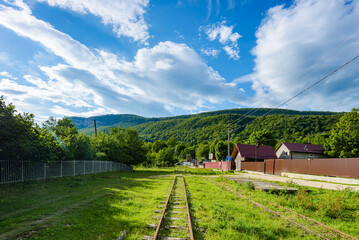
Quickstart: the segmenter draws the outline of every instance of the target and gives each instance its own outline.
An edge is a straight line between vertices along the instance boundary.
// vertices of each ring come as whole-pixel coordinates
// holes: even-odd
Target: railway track
[[[173,181],[173,183],[166,201],[160,203],[165,205],[156,206],[163,210],[155,210],[155,213],[159,213],[162,215],[153,217],[154,219],[158,219],[158,224],[149,224],[148,227],[152,228],[156,228],[156,233],[152,236],[143,236],[142,240],[155,240],[159,239],[174,240],[194,240],[192,224],[188,202],[185,179],[182,175],[176,175]]]
[[[239,197],[247,200],[258,207],[262,208],[276,216],[286,219],[289,223],[298,227],[308,234],[312,234],[320,238],[325,239],[346,239],[359,240],[359,239],[338,230],[317,221],[278,204],[265,200],[267,204],[274,208],[273,209],[258,202],[234,190],[225,183],[220,183],[216,182],[211,179],[208,180],[216,184],[226,190],[231,192],[235,194]]]

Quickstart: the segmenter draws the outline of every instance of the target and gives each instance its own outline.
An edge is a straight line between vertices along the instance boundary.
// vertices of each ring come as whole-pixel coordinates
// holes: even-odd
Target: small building
[[[237,144],[236,143],[231,156],[234,161],[236,166],[236,170],[241,170],[241,162],[246,161],[257,162],[261,161],[262,162],[266,159],[277,159],[276,153],[275,152],[271,146],[265,145],[259,145],[239,144]]]
[[[280,159],[309,159],[320,158],[324,158],[324,150],[323,145],[306,144],[302,143],[282,143],[277,147],[276,152],[276,156]]]

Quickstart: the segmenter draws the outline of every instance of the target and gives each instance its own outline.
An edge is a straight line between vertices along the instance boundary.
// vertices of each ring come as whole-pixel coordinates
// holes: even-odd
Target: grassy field
[[[280,182],[275,183],[298,188],[299,191],[295,194],[289,194],[285,193],[279,194],[273,192],[269,194],[262,191],[254,191],[249,185],[234,182],[221,177],[216,181],[221,181],[226,183],[238,192],[256,201],[273,209],[277,209],[276,205],[284,206],[304,215],[355,237],[359,239],[359,193],[346,189],[342,191],[330,190],[306,187],[296,185],[291,182],[284,183]]]
[[[157,205],[165,199],[173,179],[172,174],[185,174],[189,192],[192,218],[199,220],[194,222],[194,226],[206,229],[205,233],[195,230],[195,239],[297,239],[301,238],[316,239],[310,235],[306,235],[297,228],[261,209],[255,207],[231,193],[224,190],[207,179],[214,175],[222,174],[211,170],[193,170],[186,168],[170,168],[168,169],[136,169],[134,173],[122,172],[116,172],[41,181],[33,181],[22,184],[21,183],[0,185],[0,239],[116,239],[125,229],[128,233],[125,239],[140,239],[144,235],[153,235],[155,230],[147,228],[148,223],[155,224],[157,220],[152,219]],[[317,209],[300,206],[309,199],[301,200],[304,196],[280,196],[251,190],[232,182],[226,182],[238,190],[245,191],[255,198],[276,201],[308,214],[318,214]],[[326,220],[318,215],[320,219],[337,226],[356,236],[355,221],[358,221],[358,199],[351,193],[345,193],[351,204],[345,204],[345,215],[334,218],[329,215]],[[328,193],[322,189],[323,193],[308,196],[320,204]],[[337,196],[344,193],[337,195],[333,192],[333,198],[331,202],[336,203]],[[150,177],[150,176],[163,175],[160,177]],[[220,177],[219,181],[227,181]]]

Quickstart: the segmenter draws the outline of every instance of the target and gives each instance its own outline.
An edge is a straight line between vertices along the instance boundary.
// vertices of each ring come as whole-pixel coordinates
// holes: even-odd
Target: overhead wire
[[[266,116],[275,110],[291,101],[299,96],[309,90],[323,81],[340,70],[354,61],[358,58],[359,58],[359,55],[357,55],[339,67],[322,78],[309,86],[295,95],[285,101],[269,111],[259,116],[260,117]],[[243,127],[256,120],[258,118],[256,118],[252,120],[243,125],[239,126],[242,127]],[[238,126],[237,128],[231,130],[233,131],[239,128]]]
[[[348,44],[347,45],[347,46],[336,54],[328,58],[329,54],[330,55],[345,44],[355,36],[359,31],[359,28],[358,30],[348,37],[343,41],[337,45],[337,46],[324,56],[325,60],[326,61],[320,63],[314,64],[307,69],[307,71],[302,74],[299,78],[304,78],[309,76],[316,72],[319,68],[320,67],[329,61],[341,54],[351,45],[359,41],[359,39],[357,39]],[[227,125],[227,128],[236,123],[240,122],[246,118],[251,114],[253,114],[261,109],[262,108],[254,108],[249,112],[232,122]],[[310,69],[313,68],[312,70]]]

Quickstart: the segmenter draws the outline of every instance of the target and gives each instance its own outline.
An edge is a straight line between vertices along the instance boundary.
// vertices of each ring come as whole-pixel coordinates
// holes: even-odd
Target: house
[[[304,159],[323,158],[324,156],[324,149],[322,145],[307,144],[299,143],[282,143],[277,147],[276,152],[276,156],[280,159]]]
[[[277,158],[276,154],[271,146],[263,145],[257,145],[239,144],[235,144],[231,157],[235,161],[236,169],[236,170],[240,170],[241,168],[241,162],[246,161],[253,161],[251,162],[262,161],[262,162],[266,159],[277,159]]]

